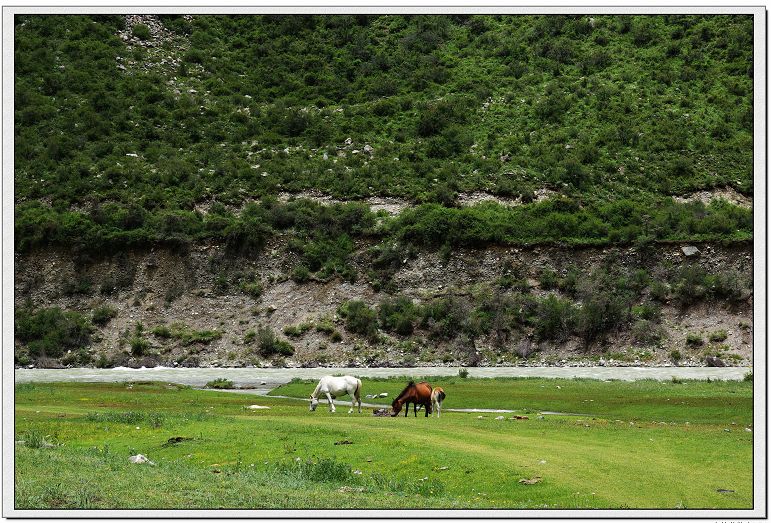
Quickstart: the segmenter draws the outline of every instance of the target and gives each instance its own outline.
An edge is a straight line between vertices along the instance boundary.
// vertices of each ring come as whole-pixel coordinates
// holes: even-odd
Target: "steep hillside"
[[[195,205],[214,202],[233,207],[269,195],[314,189],[344,200],[387,195],[452,207],[461,193],[481,192],[529,203],[543,189],[567,198],[570,204],[557,209],[524,207],[527,216],[568,211],[572,218],[554,229],[557,236],[617,242],[661,235],[645,229],[648,212],[670,206],[669,196],[719,188],[752,195],[752,19],[747,16],[189,16],[140,17],[18,16],[16,20],[16,183],[18,248],[55,242],[67,245],[79,238],[114,249],[128,242],[149,244],[168,238],[228,238],[227,230],[202,224]],[[682,235],[750,236],[750,222],[733,220],[723,212],[703,229],[686,227]],[[601,206],[619,204],[626,229],[619,236],[608,233],[619,220]],[[675,203],[676,212],[697,223],[703,210]],[[494,208],[484,222],[507,220],[503,209]],[[591,222],[585,231],[569,221]],[[223,224],[236,219],[224,212]]]
[[[365,244],[354,245],[351,266],[361,276],[355,283],[296,274],[297,260],[277,240],[256,257],[234,257],[219,245],[200,245],[186,253],[157,248],[104,257],[75,259],[65,250],[48,250],[17,256],[17,363],[44,365],[230,365],[442,365],[549,364],[589,362],[609,364],[705,364],[707,356],[718,356],[728,365],[752,363],[752,328],[751,245],[698,245],[698,253],[687,256],[679,245],[646,248],[513,248],[459,249],[450,254],[419,250],[402,254],[384,268],[382,254]]]
[[[276,364],[512,363],[564,359],[703,363],[708,355],[743,361],[751,359],[752,120],[752,18],[748,16],[74,16],[17,15],[15,22],[16,357],[19,364]],[[682,246],[698,245],[702,252],[685,256]]]

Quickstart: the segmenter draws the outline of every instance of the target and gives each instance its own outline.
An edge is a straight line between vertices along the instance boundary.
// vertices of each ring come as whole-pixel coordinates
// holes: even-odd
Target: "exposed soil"
[[[410,337],[384,334],[376,344],[347,331],[335,311],[346,300],[361,299],[373,307],[390,295],[374,289],[366,276],[369,265],[366,244],[361,244],[352,258],[360,276],[355,284],[335,279],[298,284],[287,277],[298,261],[278,238],[266,248],[263,255],[253,258],[232,258],[218,245],[199,245],[184,253],[155,248],[96,259],[76,259],[66,252],[50,249],[16,256],[15,302],[18,308],[29,300],[34,307],[59,307],[89,314],[98,305],[108,305],[117,310],[117,316],[97,331],[90,351],[95,362],[101,354],[110,365],[141,366],[165,365],[170,366],[323,366],[332,365],[365,366],[468,365],[469,350],[459,350],[457,341],[434,341],[420,331]],[[586,351],[576,338],[561,344],[541,343],[530,338],[514,336],[502,345],[484,336],[475,340],[477,365],[652,365],[670,363],[672,350],[681,352],[680,365],[703,365],[705,355],[719,351],[728,365],[752,365],[752,297],[740,304],[702,303],[684,310],[672,303],[662,309],[663,341],[655,347],[636,346],[629,330],[609,337],[606,343]],[[601,248],[567,249],[557,247],[457,249],[446,263],[437,252],[421,252],[405,261],[392,280],[399,293],[418,302],[447,294],[463,295],[504,275],[504,267],[514,266],[526,274],[535,294],[542,296],[549,292],[539,288],[537,276],[544,267],[560,273],[572,264],[585,272],[608,262],[646,269],[654,278],[686,262],[680,245],[659,245],[643,251],[633,248]],[[731,269],[749,275],[752,270],[752,245],[699,245],[701,255],[690,259],[711,271]],[[296,354],[286,359],[262,358],[246,335],[262,326],[269,326],[293,345]],[[218,340],[188,344],[150,334],[155,326],[182,323],[191,331],[217,330],[223,334]],[[141,321],[151,347],[143,357],[131,356],[125,337]],[[233,282],[238,273],[256,275],[264,288],[259,298],[246,294]],[[314,327],[322,319],[330,320],[343,339],[337,341]],[[295,337],[283,336],[284,328],[309,323],[307,331]],[[687,346],[685,339],[691,332],[705,340],[702,346]],[[728,337],[717,344],[709,341],[710,334],[724,329]],[[535,353],[525,360],[520,355],[523,344],[532,344]],[[73,291],[73,282],[89,282],[78,294]],[[59,361],[38,361],[37,366],[58,366]],[[230,284],[222,287],[222,274]]]

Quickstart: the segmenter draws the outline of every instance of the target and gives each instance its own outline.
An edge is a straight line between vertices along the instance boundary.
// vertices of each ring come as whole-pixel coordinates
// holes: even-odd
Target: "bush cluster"
[[[24,307],[16,310],[15,317],[15,337],[25,344],[30,354],[35,357],[45,356],[56,358],[61,356],[68,350],[75,350],[89,346],[93,330],[93,326],[87,317],[75,311],[65,311],[57,307],[51,308],[33,309],[29,307]]]

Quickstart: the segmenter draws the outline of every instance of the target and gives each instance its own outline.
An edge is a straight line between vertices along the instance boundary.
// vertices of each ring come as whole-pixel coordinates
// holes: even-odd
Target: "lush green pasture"
[[[587,416],[529,415],[529,420],[495,420],[495,415],[446,412],[439,418],[377,418],[369,410],[349,416],[342,407],[333,415],[322,408],[313,414],[298,400],[197,390],[162,384],[27,384],[16,387],[16,508],[318,508],[325,507],[398,508],[748,508],[752,506],[752,433],[744,430],[751,422],[751,383],[696,383],[668,384],[554,380],[446,380],[447,407],[507,407],[583,412]],[[365,392],[397,391],[403,380],[364,383]],[[129,455],[144,453],[155,465],[128,463]],[[308,386],[295,383],[279,391],[309,393]],[[271,407],[263,411],[243,408],[252,403]],[[533,485],[519,483],[519,479],[542,478]],[[620,396],[631,398],[626,407]]]
[[[452,377],[429,377],[424,379],[434,386],[442,387],[447,395],[443,408],[470,408],[518,410],[524,413],[540,411],[581,414],[615,419],[699,423],[714,423],[718,420],[729,423],[746,424],[752,423],[752,383],[729,381],[702,381],[660,382],[653,379],[630,382],[583,379],[505,378],[485,379],[467,379]],[[362,397],[364,402],[390,404],[411,378],[400,379],[362,378]],[[297,379],[274,390],[270,394],[306,398],[314,389],[317,381]],[[365,399],[366,394],[379,394],[383,392],[389,393],[386,398]]]

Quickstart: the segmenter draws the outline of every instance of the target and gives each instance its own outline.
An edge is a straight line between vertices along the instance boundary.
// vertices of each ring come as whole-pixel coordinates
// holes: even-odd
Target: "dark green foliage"
[[[264,357],[269,357],[277,355],[284,356],[290,356],[294,353],[294,349],[287,341],[279,339],[271,328],[266,326],[259,328],[257,332],[258,348],[259,353]]]
[[[27,346],[30,355],[36,357],[45,356],[57,358],[69,350],[73,350],[88,346],[93,328],[90,322],[86,317],[75,311],[64,311],[56,307],[34,310],[27,307],[16,309],[15,320],[15,337]]]
[[[705,299],[719,299],[737,302],[748,298],[751,292],[751,281],[734,271],[722,272],[711,274],[704,269],[697,265],[686,265],[675,274],[670,283],[673,297],[681,306],[686,307]]]
[[[205,386],[206,388],[219,389],[234,389],[234,382],[225,378],[219,378],[214,380],[207,382]]]
[[[100,306],[96,308],[92,311],[92,321],[94,325],[103,326],[107,324],[113,318],[117,315],[117,310],[109,306]]]
[[[380,325],[384,330],[394,332],[401,335],[407,335],[412,334],[414,327],[414,323],[418,317],[418,311],[412,300],[406,297],[400,297],[393,299],[389,299],[381,303],[378,309],[378,316],[380,320]]]
[[[346,329],[354,333],[363,335],[373,339],[377,333],[377,314],[361,300],[351,300],[341,305],[338,309],[339,314],[345,319]]]
[[[566,340],[575,327],[577,316],[577,311],[571,302],[558,298],[553,295],[549,295],[543,300],[539,302],[536,310],[535,321],[535,331],[538,337],[545,340],[551,340],[559,342]]]
[[[751,212],[730,206],[703,208],[671,204],[665,196],[724,186],[752,195],[752,77],[747,75],[752,53],[752,16],[596,16],[593,28],[584,16],[437,16],[374,16],[362,25],[345,16],[196,16],[193,22],[164,15],[162,22],[178,36],[169,52],[184,60],[182,67],[142,67],[129,61],[153,62],[153,53],[137,48],[130,53],[116,34],[123,17],[20,15],[14,19],[15,225],[17,251],[53,244],[102,254],[159,243],[181,248],[206,238],[224,242],[235,253],[253,255],[278,231],[292,230],[298,237],[297,251],[313,274],[351,279],[349,241],[370,234],[374,218],[342,210],[309,210],[307,204],[247,206],[239,216],[222,210],[202,215],[193,211],[196,203],[214,201],[240,208],[250,199],[314,189],[347,200],[382,194],[453,206],[456,192],[486,191],[517,194],[530,202],[534,188],[547,187],[570,194],[575,202],[506,210],[421,208],[394,228],[396,235],[425,245],[445,241],[428,232],[447,233],[451,246],[487,243],[629,243],[639,239],[749,239],[752,234]],[[330,217],[346,216],[362,227],[343,224],[326,232]],[[615,206],[618,202],[632,205],[630,220]],[[151,37],[140,24],[131,30],[140,38]]]
[[[133,26],[132,31],[132,35],[142,40],[146,40],[150,39],[151,34],[148,26],[142,24],[138,24]]]
[[[128,340],[132,355],[137,356],[144,356],[150,347],[150,342],[143,337],[144,331],[144,327],[141,323],[137,322],[133,333]]]

